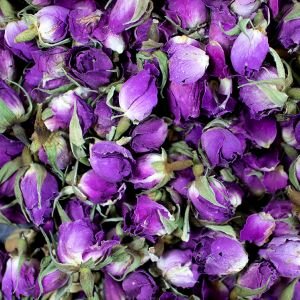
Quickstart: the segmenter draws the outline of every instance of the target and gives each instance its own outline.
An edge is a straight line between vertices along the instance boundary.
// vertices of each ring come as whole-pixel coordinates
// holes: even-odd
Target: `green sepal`
[[[236,233],[233,228],[232,226],[228,225],[216,225],[208,224],[204,226],[214,231],[217,231],[222,232],[234,238],[236,238]]]
[[[14,113],[10,110],[2,99],[0,99],[0,112],[1,116],[0,121],[0,133],[2,133],[15,122],[16,122],[17,118]]]
[[[269,279],[266,284],[263,287],[255,289],[252,289],[240,286],[241,285],[236,285],[232,291],[231,292],[230,299],[248,299],[248,297],[250,297],[262,294],[268,289],[268,287]]]
[[[162,224],[163,224],[164,228],[165,229],[167,234],[171,234],[173,232],[178,228],[178,224],[175,220],[174,217],[170,219],[164,217],[158,209],[158,211],[159,217]]]
[[[86,165],[89,165],[87,158],[86,159],[85,146],[84,148],[85,141],[83,137],[83,133],[80,124],[79,118],[77,112],[76,100],[74,104],[73,112],[69,127],[69,136],[70,144],[72,152],[76,159]]]
[[[300,165],[300,156],[298,156],[296,160],[295,159],[291,165],[290,164],[289,173],[289,179],[290,181],[297,190],[300,191],[300,184],[298,178],[297,179],[296,169],[297,161]]]
[[[18,157],[6,163],[1,167],[0,172],[0,184],[4,183],[7,180],[16,172],[20,169],[23,165],[22,157]]]
[[[83,267],[84,268],[80,268],[80,283],[82,288],[88,299],[92,299],[93,298],[94,282],[94,277],[92,272],[89,268]]]
[[[53,170],[59,177],[61,181],[64,181],[64,174],[58,167],[56,162],[57,162],[58,155],[57,154],[57,146],[55,142],[56,137],[60,135],[59,131],[54,133],[53,132],[44,144],[44,149],[48,158],[50,164]]]
[[[271,102],[281,108],[283,107],[286,102],[288,98],[287,94],[278,90],[268,86],[269,85],[257,85],[257,88],[261,90],[268,98]]]
[[[269,51],[273,58],[275,62],[277,71],[278,77],[282,79],[285,79],[285,70],[284,65],[280,57],[276,51],[272,48],[270,46]]]
[[[124,23],[124,25],[135,23],[141,19],[141,18],[146,12],[148,8],[150,1],[151,0],[139,0],[141,1],[137,1],[137,5],[136,5],[134,13],[132,17],[129,22]]]
[[[229,36],[232,36],[240,34],[242,31],[245,35],[246,33],[247,26],[250,21],[250,19],[243,19],[241,18],[236,26],[231,29],[227,31],[224,31],[225,34]]]
[[[161,72],[162,76],[162,79],[160,93],[162,98],[164,98],[163,93],[164,88],[166,85],[168,78],[168,60],[167,55],[163,52],[159,50],[152,53],[153,57],[157,58]]]
[[[33,40],[38,34],[37,28],[33,26],[29,28],[18,34],[15,38],[15,42],[18,43],[27,42]]]
[[[58,269],[57,268],[56,266],[53,262],[50,256],[45,256],[42,260],[40,266],[40,270],[38,278],[38,282],[40,290],[40,296],[42,295],[43,291],[42,281],[44,277]]]
[[[11,4],[11,1],[5,0],[0,0],[0,9],[2,13],[6,18],[13,19],[15,18],[15,12]]]
[[[19,171],[18,171],[15,179],[14,190],[15,196],[17,200],[23,214],[27,221],[28,222],[30,222],[28,214],[25,207],[21,189],[20,187],[20,183],[22,178],[26,172],[28,170],[29,166],[21,168]]]
[[[188,203],[184,214],[183,222],[183,226],[182,231],[181,240],[185,242],[188,242],[190,237],[190,224],[189,219],[190,207],[190,203]]]
[[[199,195],[214,205],[218,207],[220,207],[224,208],[224,206],[219,203],[216,199],[215,193],[214,192],[210,185],[210,178],[205,176],[201,176],[195,179],[195,186],[198,191]]]
[[[292,9],[283,19],[284,22],[287,22],[298,19],[300,18],[300,4],[299,2],[295,2],[297,3],[294,3],[294,5]]]
[[[282,292],[279,298],[279,300],[292,300],[294,295],[296,284],[298,283],[299,279],[300,278],[295,278]]]
[[[68,264],[64,264],[60,263],[54,258],[53,253],[52,243],[50,241],[47,235],[43,229],[41,227],[40,230],[42,233],[46,241],[48,248],[49,254],[53,263],[55,264],[56,268],[63,272],[68,273],[66,274],[71,274],[78,271],[80,266]]]
[[[215,119],[211,121],[205,126],[203,130],[205,130],[216,127],[227,128],[229,128],[230,124],[231,123],[227,120],[225,120],[218,118],[216,119]]]

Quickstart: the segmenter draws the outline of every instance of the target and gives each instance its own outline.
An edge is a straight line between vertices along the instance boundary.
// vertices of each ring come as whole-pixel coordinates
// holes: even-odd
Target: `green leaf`
[[[298,282],[299,278],[294,279],[285,289],[284,289],[279,298],[279,300],[292,300],[293,298],[296,285]]]
[[[10,161],[3,165],[1,169],[0,170],[0,184],[4,183],[7,180],[17,171],[23,166],[22,158],[20,157],[18,157],[13,160]]]
[[[160,51],[155,51],[153,54],[153,56],[157,58],[162,75],[161,90],[160,92],[162,97],[164,98],[163,94],[163,90],[166,85],[168,78],[168,60],[167,56],[164,52]]]
[[[10,110],[2,99],[0,99],[0,112],[1,116],[0,121],[0,133],[2,133],[15,122],[17,118],[16,117],[14,113]]]
[[[236,234],[232,226],[228,225],[211,225],[209,224],[204,226],[214,231],[219,231],[224,233],[235,238],[236,238]]]
[[[205,176],[201,176],[197,178],[195,182],[195,186],[198,191],[199,195],[214,205],[218,207],[225,207],[219,203],[216,199],[215,193],[214,192],[210,185],[210,183],[207,177]]]

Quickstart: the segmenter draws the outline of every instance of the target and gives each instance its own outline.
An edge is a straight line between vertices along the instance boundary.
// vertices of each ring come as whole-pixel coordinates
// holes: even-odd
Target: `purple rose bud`
[[[253,214],[247,217],[246,224],[245,222],[244,226],[240,232],[240,240],[243,241],[248,241],[248,242],[256,244],[257,246],[261,246],[267,242],[272,233],[275,228],[275,221],[271,215],[263,212],[255,214]]]
[[[116,278],[124,276],[124,275],[129,269],[133,262],[133,257],[128,254],[122,257],[122,261],[116,261],[111,263],[107,266],[105,268],[108,274],[113,276]]]
[[[0,132],[4,132],[7,128],[13,125],[25,114],[25,110],[23,105],[19,97],[15,91],[2,80],[0,78],[0,99],[1,99],[0,103],[1,107],[0,114]]]
[[[5,136],[1,134],[0,135],[0,168],[6,163],[10,161],[14,158],[22,153],[24,146],[24,144],[18,141],[10,139]]]
[[[300,263],[299,259],[300,247],[300,237],[296,236],[288,236],[276,237],[271,240],[267,245],[265,249],[261,249],[259,252],[260,256],[269,261],[274,265],[278,272],[280,276],[291,278],[295,278],[300,276]]]
[[[126,29],[132,27],[136,23],[138,23],[144,14],[147,10],[149,2],[148,1],[142,2],[145,0],[129,0],[125,2],[121,0],[117,0],[110,14],[109,19],[109,25],[108,23],[110,29],[113,33],[118,34],[122,32]]]
[[[246,29],[245,33],[242,32],[237,38],[234,43],[231,50],[231,60],[233,67],[235,71],[242,75],[247,71],[255,70],[258,71],[262,65],[263,61],[264,61],[269,50],[268,37],[262,33],[258,30],[254,29]],[[245,49],[249,49],[246,52]]]
[[[56,159],[55,163],[57,167],[61,170],[65,169],[70,163],[72,159],[72,156],[66,140],[60,133],[55,133],[48,138],[45,148],[41,147],[38,152],[38,156],[41,162],[45,164],[50,164],[49,157],[54,152],[47,152],[47,147],[50,143],[51,144],[50,148],[55,146],[55,153]]]
[[[114,183],[108,182],[102,179],[102,177],[98,176],[94,170],[90,170],[84,174],[83,174],[78,185],[79,189],[87,196],[89,200],[96,204],[104,204],[113,199],[117,195],[118,191],[118,187],[116,183]]]
[[[52,4],[52,0],[29,0],[32,5],[41,7],[50,5]]]
[[[142,231],[142,235],[149,236],[161,236],[167,234],[167,231],[161,220],[162,218],[171,221],[175,219],[164,206],[152,200],[146,195],[142,195],[137,197],[137,203],[134,210],[133,217],[133,222],[136,227],[138,232]]]
[[[127,276],[122,283],[122,286],[125,293],[128,299],[147,300],[152,299],[157,289],[157,288],[156,284],[151,276],[147,273],[143,271],[135,271]]]
[[[299,30],[300,26],[299,13],[299,3],[295,2],[286,12],[282,19],[281,24],[279,35],[278,37],[283,46],[288,49],[296,46],[299,45],[300,41],[300,37]]]
[[[0,185],[0,198],[5,197],[10,197],[14,196],[14,188],[16,176],[16,173],[11,176],[5,181]]]
[[[298,233],[298,228],[297,224],[292,223],[288,221],[292,216],[292,214],[293,204],[289,201],[275,200],[271,200],[268,204],[264,209],[265,212],[269,214],[274,218],[276,222],[276,226],[273,232],[273,236],[278,236],[296,234]]]
[[[54,270],[45,276],[44,276],[41,282],[43,290],[43,295],[44,295],[50,292],[57,290],[66,285],[69,279],[69,276],[65,273],[59,270]]]
[[[91,206],[90,206],[82,201],[75,198],[74,198],[70,200],[69,200],[65,208],[65,210],[68,216],[74,221],[81,219],[85,219],[90,217]]]
[[[276,270],[271,263],[270,263],[266,261],[261,261],[263,262],[252,263],[244,273],[239,277],[237,282],[239,286],[244,287],[250,289],[258,289],[266,287],[266,289],[269,289],[278,279],[278,274]]]
[[[39,262],[35,259],[24,261],[21,265],[21,269],[19,270],[20,257],[12,257],[7,261],[6,266],[6,270],[2,280],[2,291],[5,299],[10,300],[14,299],[14,295],[20,299],[24,297],[32,297],[37,299],[39,294],[38,283],[37,279],[39,272]]]
[[[190,119],[199,117],[200,113],[200,103],[201,83],[199,82],[194,83],[190,84],[180,84],[173,82],[171,82],[168,88],[168,99],[169,105],[171,112],[174,116],[175,120],[174,120],[176,124],[186,121]]]
[[[160,257],[157,263],[158,269],[163,273],[163,277],[173,285],[177,287],[190,288],[194,286],[197,282],[199,277],[198,266],[192,262],[192,250],[171,250],[164,253],[162,257]]]
[[[65,76],[64,67],[65,69],[65,61],[67,54],[67,49],[63,47],[56,47],[43,51],[39,50],[32,53],[33,59],[35,63],[34,67],[30,69],[31,71],[27,73],[27,77],[28,85],[33,85],[29,83],[35,82],[34,77],[37,77],[38,84],[32,87],[33,88],[41,87],[43,89],[50,90],[58,88],[70,82]]]
[[[183,84],[189,84],[194,83],[204,76],[206,69],[209,64],[209,56],[202,50],[192,45],[184,44],[179,44],[175,47],[173,47],[169,63],[170,81]]]
[[[194,251],[194,256],[196,263],[200,265],[200,269],[202,273],[209,275],[214,275],[218,276],[235,274],[239,272],[247,265],[248,261],[248,256],[240,242],[234,238],[225,234],[218,232],[212,231],[208,233],[203,235]]]
[[[176,0],[168,0],[166,6],[166,12],[167,16],[175,22],[179,24],[182,28],[189,29],[194,29],[203,23],[205,23],[207,19],[207,12],[206,8],[204,4],[201,0],[200,1],[196,0],[182,0],[184,1]]]
[[[165,292],[160,296],[159,300],[184,300],[187,298],[185,297],[179,296],[170,292]]]
[[[119,182],[131,174],[132,165],[134,161],[130,152],[125,148],[113,142],[105,141],[95,143],[90,150],[90,162],[93,169],[99,177],[103,178],[102,179],[112,183]]]
[[[298,118],[297,117],[295,118],[290,118],[289,120],[281,122],[282,137],[283,141],[294,148],[299,149],[300,149],[300,123]]]
[[[218,42],[224,50],[229,51],[235,38],[228,35],[224,32],[234,28],[237,22],[237,17],[231,13],[229,9],[229,5],[223,5],[224,1],[223,1],[217,9],[211,9],[211,23],[209,29],[209,36],[210,40]],[[211,2],[209,0],[209,5]]]
[[[72,37],[75,41],[79,43],[84,44],[88,43],[92,34],[94,30],[98,25],[101,17],[102,12],[99,10],[91,10],[87,8],[88,9],[75,9],[70,12],[69,17],[69,21],[70,33]]]
[[[49,109],[51,110],[51,116],[44,121],[46,127],[51,131],[55,131],[59,129],[65,129],[69,128],[70,122],[72,118],[74,107],[76,101],[77,116],[78,115],[82,129],[84,133],[90,128],[93,122],[93,113],[91,108],[86,102],[81,99],[81,94],[83,97],[86,92],[84,88],[78,88],[75,90],[71,90],[52,99],[49,105]]]
[[[141,188],[145,189],[149,189],[153,188],[160,183],[166,180],[169,176],[169,175],[165,167],[166,159],[163,154],[150,153],[152,154],[147,154],[140,157],[136,160],[136,164],[133,170],[131,181],[136,189]]]
[[[109,299],[120,300],[124,300],[125,298],[125,294],[122,288],[120,283],[112,279],[109,275],[105,274],[104,280],[103,283],[103,287],[105,298]]]
[[[204,131],[201,137],[201,143],[202,147],[206,154],[210,162],[213,167],[218,166],[225,166],[229,163],[233,161],[239,156],[243,154],[245,147],[244,141],[240,138],[235,135],[228,129],[223,128],[219,127],[214,127]]]
[[[217,81],[213,79],[207,82],[205,82],[203,95],[201,105],[201,110],[202,108],[204,113],[210,117],[212,116],[217,117],[233,111],[236,105],[236,100],[231,96],[232,92],[232,79],[228,78],[224,78]]]
[[[162,145],[167,137],[168,129],[168,125],[161,119],[157,117],[153,117],[137,125],[131,134],[132,138],[131,143],[131,147],[135,152],[140,153],[149,152],[154,150],[158,150]]]
[[[0,79],[4,80],[4,81],[8,79],[9,80],[13,80],[15,76],[16,71],[14,58],[11,52],[12,51],[10,51],[6,49],[0,49]]]
[[[178,172],[177,171],[176,178],[173,180],[172,180],[170,184],[171,186],[176,192],[185,197],[187,197],[189,187],[194,180],[195,178],[193,172],[191,168],[185,170]]]
[[[254,13],[260,7],[261,3],[261,1],[259,0],[235,0],[231,5],[231,9],[237,14],[245,18],[250,17],[252,13]]]
[[[26,23],[22,20],[19,21],[13,22],[8,23],[5,28],[5,34],[4,36],[6,44],[7,44],[14,54],[24,60],[28,60],[32,59],[32,52],[38,50],[38,49],[35,43],[31,41],[27,42],[16,42],[15,39],[17,35],[24,31],[28,29]]]
[[[141,70],[138,74],[133,76],[126,81],[122,86],[119,95],[119,104],[121,108],[124,112],[124,115],[132,121],[141,121],[150,115],[153,109],[157,104],[158,100],[157,96],[158,92],[155,82],[155,77],[151,75],[150,70]]]
[[[69,10],[63,7],[59,6],[48,6],[43,8],[36,13],[38,28],[39,36],[43,42],[53,44],[51,43],[56,43],[62,41],[66,36],[68,32],[68,18]]]
[[[276,138],[277,132],[276,120],[272,118],[268,117],[267,117],[260,120],[256,120],[248,118],[246,118],[245,123],[245,128],[251,140],[257,144],[259,146],[265,148],[269,148]]]
[[[32,163],[22,178],[20,183],[20,187],[24,201],[25,207],[28,213],[30,218],[34,224],[38,226],[44,223],[51,216],[52,210],[52,203],[54,199],[58,193],[58,185],[55,177],[48,173],[44,167],[38,164]]]
[[[276,169],[265,173],[262,180],[263,184],[265,187],[266,191],[273,194],[277,191],[286,187],[287,187],[288,183],[288,176],[286,172],[284,171],[283,166],[279,165]]]
[[[240,98],[250,110],[251,117],[255,119],[260,119],[263,117],[268,115],[274,111],[282,109],[282,108],[288,97],[285,93],[278,90],[278,85],[277,87],[276,82],[268,84],[263,84],[263,89],[259,86],[260,81],[266,80],[270,81],[273,79],[278,79],[277,71],[273,68],[262,68],[259,72],[254,75],[251,79],[257,81],[258,83],[257,85],[253,84],[249,85],[245,85],[240,88]],[[247,83],[247,80],[242,80],[241,84]],[[274,95],[276,95],[276,101],[274,101]]]
[[[195,180],[188,189],[188,193],[187,194],[188,198],[193,204],[196,209],[199,219],[211,222],[219,223],[223,223],[233,217],[235,212],[236,207],[240,205],[242,200],[242,196],[239,190],[238,190],[233,186],[226,186],[218,180],[213,177],[208,178],[204,176],[201,176]],[[202,192],[206,189],[206,193]]]
[[[105,138],[107,134],[111,131],[112,126],[116,126],[116,119],[112,119],[113,113],[112,109],[107,105],[105,100],[100,100],[96,105],[94,112],[96,119],[95,131],[96,131],[99,137],[104,138]]]
[[[100,49],[85,46],[79,47],[73,47],[70,52],[67,58],[67,63],[71,76],[93,89],[97,89],[102,86],[108,84],[112,73],[113,65],[109,57]]]
[[[225,53],[222,47],[218,42],[214,41],[210,41],[208,45],[206,47],[206,51],[209,56],[210,60],[210,64],[209,69],[211,75],[218,77],[223,78],[227,77],[229,74],[228,67],[226,63]]]
[[[66,8],[71,10],[72,9],[82,9],[95,10],[96,8],[96,4],[94,0],[67,0],[69,1],[63,0],[54,0],[54,2],[55,4]]]
[[[95,243],[96,240],[94,234],[91,223],[87,220],[81,219],[83,220],[77,220],[73,222],[67,222],[60,225],[58,235],[57,255],[60,262],[77,266],[91,259],[95,261],[108,255],[112,247],[118,243],[117,241],[113,240],[107,241],[99,240]]]

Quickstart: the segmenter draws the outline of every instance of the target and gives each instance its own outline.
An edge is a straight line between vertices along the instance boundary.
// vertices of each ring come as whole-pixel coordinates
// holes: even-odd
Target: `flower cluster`
[[[23,0],[16,1],[0,0],[0,298],[5,300],[20,299],[193,300],[239,300],[300,299],[300,103],[300,2],[289,0]]]

